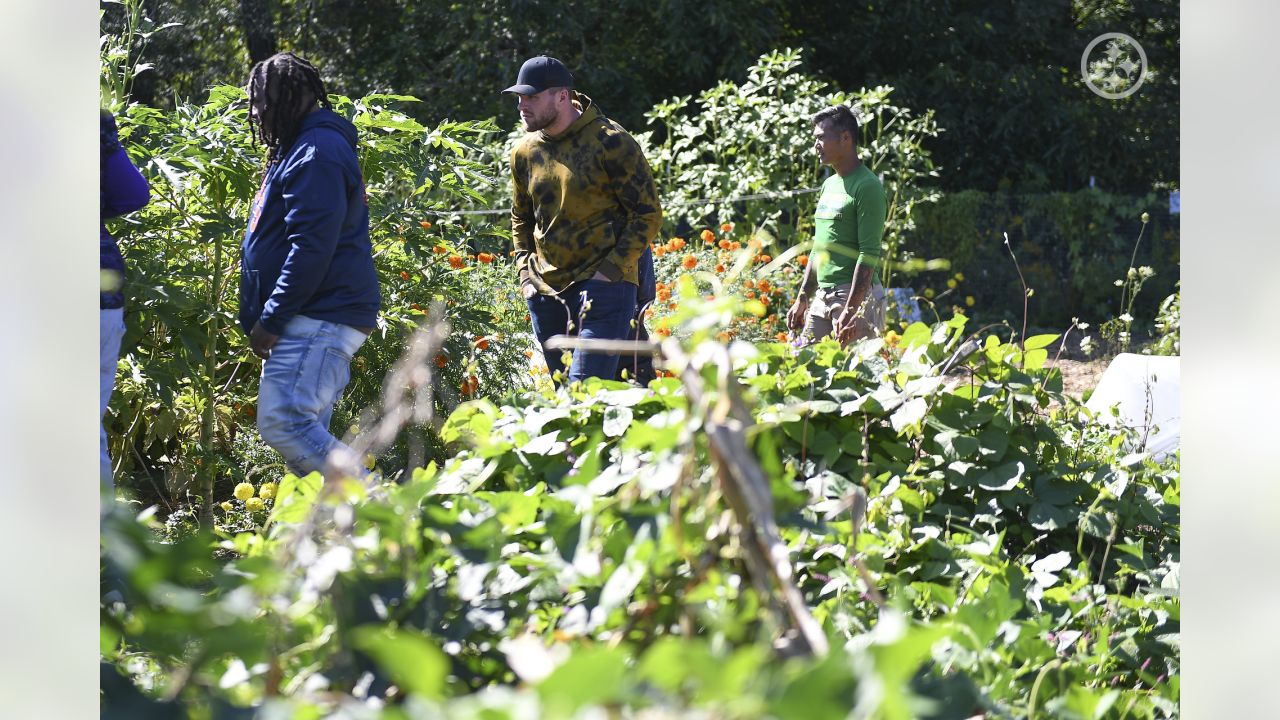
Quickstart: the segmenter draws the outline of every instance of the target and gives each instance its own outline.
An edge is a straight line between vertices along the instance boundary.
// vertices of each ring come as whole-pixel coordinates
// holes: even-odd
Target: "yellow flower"
[[[233,492],[235,498],[243,501],[247,501],[254,496],[255,493],[252,485],[248,483],[239,483],[235,488]]]
[[[265,500],[274,498],[276,493],[277,487],[275,482],[266,482],[259,488],[258,495],[261,498]]]
[[[962,272],[956,272],[954,276],[955,279],[960,282],[963,282],[965,278]]]
[[[975,305],[975,300],[973,296],[970,295],[965,297],[965,302],[966,306],[971,307]]]
[[[265,509],[265,503],[263,499],[255,497],[252,497],[245,501],[246,509],[250,512],[259,512]]]
[[[932,289],[925,289],[924,293],[924,297],[928,299],[932,299],[935,293]]]
[[[946,284],[949,289],[955,289],[958,285],[957,281],[953,278],[948,280]]]
[[[219,505],[223,510],[227,512],[231,512],[235,507],[229,502],[224,501]]]
[[[369,470],[373,470],[376,466],[376,460],[375,456],[371,454],[367,454],[364,462],[365,468]]]
[[[885,337],[886,343],[890,346],[896,346],[900,340],[900,335],[896,332],[891,330],[886,333]]]

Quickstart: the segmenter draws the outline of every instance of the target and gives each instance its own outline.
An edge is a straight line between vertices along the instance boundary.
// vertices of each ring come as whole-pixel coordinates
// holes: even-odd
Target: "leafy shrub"
[[[1006,231],[1030,288],[1034,289],[1034,320],[1042,327],[1067,327],[1074,316],[1095,323],[1125,311],[1116,305],[1122,294],[1114,285],[1117,278],[1125,278],[1129,267],[1150,266],[1155,270],[1150,283],[1156,298],[1169,294],[1179,275],[1178,218],[1152,209],[1162,207],[1155,194],[1132,198],[1089,189],[1071,193],[1024,195],[970,191],[946,194],[933,204],[919,206],[915,214],[916,229],[909,235],[909,246],[922,257],[944,257],[950,260],[950,270],[962,272],[968,279],[967,294],[973,295],[984,319],[1021,320],[1023,303],[1017,273],[1003,244]],[[1133,305],[1132,317],[1152,318],[1156,302],[1149,294]],[[1151,224],[1134,261],[1134,247],[1144,212],[1150,212]],[[943,285],[936,274],[924,273],[922,282]]]
[[[655,379],[647,389],[597,379],[560,394],[528,393],[502,405],[483,399],[459,405],[440,431],[455,456],[417,470],[404,484],[340,484],[321,495],[318,476],[283,479],[269,515],[250,532],[219,531],[218,547],[233,558],[221,567],[200,559],[214,540],[208,533],[166,546],[148,540],[146,528],[122,516],[108,521],[107,566],[121,577],[125,604],[104,606],[104,656],[117,670],[190,707],[260,706],[286,714],[322,714],[360,706],[370,718],[422,714],[472,718],[480,709],[563,718],[593,706],[788,718],[845,717],[851,707],[876,717],[1091,716],[1110,706],[1139,718],[1178,714],[1178,472],[1143,457],[1138,438],[1109,434],[1079,405],[1059,394],[1060,377],[1043,368],[1052,336],[1028,338],[1022,347],[989,337],[967,361],[954,359],[966,336],[963,317],[946,323],[910,326],[895,344],[874,338],[845,351],[829,341],[798,352],[780,343],[731,346],[730,390],[718,362],[690,368],[710,389],[709,408],[727,393],[739,394],[750,416],[746,447],[767,478],[798,586],[833,648],[826,659],[770,660],[777,627],[769,595],[751,581],[735,519],[724,507],[724,479],[703,427],[706,410],[689,402],[678,378]],[[690,357],[705,356],[744,300],[689,296],[679,311]],[[871,498],[863,524],[851,523],[846,501],[857,486]]]
[[[109,438],[118,471],[162,474],[169,496],[184,496],[189,490],[208,502],[265,465],[246,465],[234,449],[241,433],[254,433],[257,363],[235,321],[238,301],[238,244],[261,172],[262,154],[248,133],[246,96],[241,88],[220,87],[203,106],[181,105],[171,114],[134,104],[121,117],[122,139],[152,185],[153,201],[142,211],[115,226],[129,267],[122,369],[108,420]],[[353,361],[351,385],[335,414],[335,427],[342,428],[363,407],[381,399],[383,375],[432,302],[442,302],[452,329],[436,379],[441,412],[461,402],[463,382],[475,376],[478,394],[510,390],[512,378],[525,377],[527,323],[510,262],[500,253],[508,232],[502,227],[472,226],[437,214],[438,208],[482,197],[478,189],[493,181],[472,157],[493,127],[486,123],[444,123],[428,129],[394,108],[413,99],[373,94],[363,99],[333,98],[335,110],[352,120],[360,131],[358,153],[367,188],[373,247],[383,295],[379,326]],[[404,447],[392,452],[391,469],[404,466]]]
[[[748,70],[745,83],[724,81],[697,96],[676,97],[658,104],[646,115],[651,129],[639,136],[647,151],[664,203],[668,231],[691,234],[729,222],[754,235],[761,231],[777,239],[782,248],[811,239],[816,195],[810,193],[738,202],[705,202],[762,193],[779,193],[818,187],[830,171],[821,164],[813,150],[811,117],[820,110],[840,102],[849,105],[860,119],[859,153],[866,165],[882,179],[889,205],[885,236],[886,257],[898,258],[910,230],[916,206],[937,197],[926,185],[937,174],[925,144],[939,133],[931,111],[918,112],[890,103],[892,88],[884,86],[852,92],[831,89],[828,84],[802,72],[802,52],[789,49],[765,54]],[[886,264],[886,284],[892,268]]]

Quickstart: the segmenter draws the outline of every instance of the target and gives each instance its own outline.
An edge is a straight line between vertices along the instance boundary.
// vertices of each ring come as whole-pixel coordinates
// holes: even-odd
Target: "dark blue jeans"
[[[626,339],[645,341],[650,339],[645,323],[643,312],[656,298],[656,277],[652,249],[646,248],[638,263],[639,286],[638,286],[634,328],[628,327]],[[618,379],[635,381],[643,387],[656,376],[651,355],[646,353],[625,353],[619,356]]]
[[[587,280],[575,283],[558,295],[536,294],[527,301],[534,333],[544,353],[550,374],[554,377],[557,371],[565,371],[561,356],[564,351],[548,351],[545,343],[554,335],[574,335],[585,338],[622,339],[627,337],[636,311],[637,286],[627,281],[611,282],[596,280]],[[563,382],[579,381],[589,377],[613,379],[617,371],[619,355],[574,351],[571,365]],[[590,305],[584,313],[583,307],[588,300]]]

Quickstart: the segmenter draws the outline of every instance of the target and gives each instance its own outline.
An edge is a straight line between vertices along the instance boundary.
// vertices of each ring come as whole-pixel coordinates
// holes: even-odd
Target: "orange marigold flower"
[[[807,266],[809,259],[807,255],[800,255],[797,259],[798,264],[802,267]]]
[[[436,356],[435,361],[436,366],[443,369],[447,363],[447,358],[445,354],[441,353]]]
[[[732,241],[730,245],[729,249],[735,251],[740,250],[742,246],[740,242],[736,241]]]
[[[473,341],[473,346],[479,350],[487,350],[489,347],[489,341],[486,337],[482,336],[476,336]]]
[[[766,279],[761,279],[757,285],[758,289],[766,293],[770,291],[771,287],[770,282]]]
[[[721,239],[718,244],[719,248],[723,250],[731,250],[732,244],[729,240]]]
[[[715,272],[722,273],[726,272],[726,266],[722,263],[717,263],[715,267]]]
[[[745,293],[745,297],[749,299],[752,299],[756,297],[756,293],[753,291],[748,291]]]
[[[438,244],[433,247],[433,253],[438,254],[446,254],[450,251],[447,248]]]
[[[655,257],[661,257],[665,254],[666,250],[665,246],[659,246],[653,250]]]
[[[463,381],[460,390],[462,395],[467,396],[475,394],[479,388],[478,378],[474,375],[471,375]]]
[[[772,261],[772,256],[765,254],[758,256],[757,261],[762,264],[766,264]]]
[[[749,239],[747,244],[750,249],[758,251],[762,246],[761,242],[758,238],[752,237],[754,238]]]
[[[658,328],[655,330],[655,334],[659,337],[666,338],[670,336],[671,332],[668,328]]]
[[[775,335],[778,342],[786,342],[788,337],[786,332],[779,332]]]
[[[678,303],[673,301],[669,303],[669,309],[674,312],[678,309]]]
[[[420,224],[423,229],[429,229],[432,227],[432,223],[428,221],[424,220],[420,222]]]
[[[410,280],[411,276],[410,275],[407,271],[401,271],[399,274],[401,278],[402,279],[406,281]]]
[[[715,234],[709,229],[704,229],[700,234],[700,236],[705,242],[709,244],[715,242]]]
[[[754,289],[755,285],[754,281],[748,278],[748,279],[744,280],[743,285],[744,289]]]
[[[679,237],[671,239],[670,244],[673,250],[679,250],[684,248],[686,244],[684,239]]]
[[[721,231],[724,233],[728,233],[732,231],[733,225],[729,223],[725,223],[721,225]]]
[[[449,264],[452,268],[457,269],[464,267],[465,261],[461,256],[457,255],[451,255],[448,259]]]
[[[771,314],[765,318],[765,324],[773,324],[776,320],[776,314]]]
[[[721,343],[728,343],[733,337],[732,333],[725,331],[721,331],[717,336]]]
[[[687,254],[682,261],[682,266],[687,270],[692,270],[697,266],[698,262],[697,257],[692,254]]]
[[[534,355],[534,351],[532,350],[526,349],[524,352],[524,356],[528,359],[532,359]]]
[[[482,252],[477,255],[477,260],[483,264],[487,264],[492,263],[495,259],[494,255],[486,252]]]

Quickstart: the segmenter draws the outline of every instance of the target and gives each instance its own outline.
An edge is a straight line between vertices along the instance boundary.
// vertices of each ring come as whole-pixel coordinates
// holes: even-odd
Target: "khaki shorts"
[[[806,345],[832,334],[834,325],[843,310],[851,288],[851,284],[844,284],[830,288],[818,290],[810,306],[802,336]],[[886,305],[884,288],[879,282],[873,282],[856,317],[853,340],[880,336],[884,329]]]

